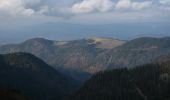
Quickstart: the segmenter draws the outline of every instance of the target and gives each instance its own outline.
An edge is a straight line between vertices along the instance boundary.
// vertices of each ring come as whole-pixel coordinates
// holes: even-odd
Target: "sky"
[[[0,31],[1,39],[5,37],[5,33],[10,30],[14,31],[20,29],[24,27],[24,28],[32,26],[39,25],[46,23],[62,23],[60,22],[67,23],[85,25],[104,25],[122,23],[122,24],[133,23],[164,23],[169,26],[170,20],[170,0],[0,0]],[[12,34],[18,36],[20,35],[18,34]],[[40,32],[39,35],[41,35]],[[32,34],[34,33],[29,33]]]
[[[143,21],[169,21],[170,13],[170,0],[0,0],[0,15],[1,21],[6,20],[13,18],[17,20],[27,18],[28,21],[32,20],[39,19],[40,22],[42,20],[47,21],[51,20],[62,21],[66,21],[74,23],[74,22],[81,23],[90,23],[88,24],[97,23],[102,23],[106,18],[107,22],[121,21],[135,21],[139,20],[139,18]]]

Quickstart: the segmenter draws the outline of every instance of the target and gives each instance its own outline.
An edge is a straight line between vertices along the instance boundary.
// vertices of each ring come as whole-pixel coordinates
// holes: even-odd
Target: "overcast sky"
[[[39,21],[65,21],[75,23],[108,23],[117,22],[124,21],[122,22],[131,21],[129,22],[138,21],[143,21],[147,22],[158,21],[169,21],[170,15],[170,0],[0,0],[0,19],[1,23],[4,22],[11,20],[11,21],[14,20],[20,22],[17,20],[26,19],[29,23],[32,19],[32,22]]]

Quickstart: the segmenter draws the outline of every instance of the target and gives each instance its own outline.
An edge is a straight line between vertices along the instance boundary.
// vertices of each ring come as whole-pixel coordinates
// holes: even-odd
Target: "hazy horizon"
[[[170,0],[0,0],[0,100],[170,100]]]
[[[157,37],[170,36],[170,19],[169,21],[170,15],[170,0],[57,0],[59,1],[51,0],[46,1],[44,0],[1,0],[0,3],[0,44],[14,43],[23,41],[32,38],[40,37],[49,39],[58,40],[72,40],[91,37],[107,37],[116,38],[124,40],[134,39],[134,38],[142,36],[150,36]]]

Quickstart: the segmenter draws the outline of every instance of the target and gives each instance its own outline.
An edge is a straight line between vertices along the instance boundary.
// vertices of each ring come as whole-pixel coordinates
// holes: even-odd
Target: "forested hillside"
[[[107,69],[120,68],[125,67],[132,68],[136,66],[145,64],[155,62],[155,60],[161,57],[164,57],[170,55],[170,39],[169,37],[161,38],[143,37],[144,38],[139,38],[129,41],[122,45],[118,47],[111,50],[106,51],[105,53],[100,55],[97,57],[95,62],[98,62],[94,65],[106,66],[108,68],[104,68]]]
[[[149,64],[141,66],[139,66],[133,69],[117,69],[110,71],[106,71],[98,73],[95,75],[85,83],[83,87],[74,95],[68,99],[66,100],[169,100],[170,98],[170,60],[162,63],[153,64]]]
[[[28,100],[60,100],[61,98],[66,96],[70,94],[76,90],[78,88],[79,84],[79,83],[70,77],[66,76],[63,74],[57,71],[50,66],[48,65],[38,58],[30,54],[24,53],[16,53],[12,54],[0,55],[0,88],[10,90],[16,90],[20,92],[25,96],[28,97]]]

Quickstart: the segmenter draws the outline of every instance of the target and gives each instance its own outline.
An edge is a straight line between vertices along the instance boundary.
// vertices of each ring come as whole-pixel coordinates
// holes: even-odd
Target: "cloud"
[[[132,5],[132,9],[136,10],[140,10],[144,9],[149,8],[152,6],[152,1],[146,1],[144,2],[140,2],[142,3],[137,2],[133,2]]]
[[[2,16],[2,12],[4,14],[12,15],[11,16],[23,15],[30,16],[36,14],[42,14],[48,11],[48,4],[47,6],[43,5],[42,4],[43,0],[0,0],[0,12]]]
[[[78,0],[48,0],[49,1],[43,0],[0,0],[0,16],[4,16],[8,15],[13,16],[21,16],[19,15],[28,16],[32,16],[36,15],[41,16],[49,16],[49,17],[53,16],[58,17],[62,17],[66,16],[71,15],[71,14],[70,10],[67,9],[70,9],[69,6],[70,5],[74,2]],[[69,14],[66,14],[67,13]]]
[[[0,3],[0,11],[6,13],[7,14],[14,15],[21,14],[26,15],[30,15],[34,13],[34,10],[29,8],[25,8],[23,2],[20,0],[1,0]]]
[[[170,0],[160,0],[159,2],[162,4],[166,5],[170,5]]]
[[[70,16],[78,14],[84,14],[96,12],[103,13],[110,12],[114,13],[114,11],[119,10],[126,10],[124,11],[137,10],[149,9],[154,5],[153,2],[155,0],[80,0],[57,0],[59,1],[53,0],[47,0],[49,1],[41,0],[0,0],[0,12],[2,16],[2,12],[5,13],[12,15],[27,15],[41,14],[47,16],[54,16],[59,17]],[[161,4],[156,6],[162,6],[159,8],[169,8],[170,2],[169,0],[157,0]]]
[[[100,12],[107,12],[113,9],[114,4],[115,3],[110,0],[82,0],[84,1],[74,4],[71,8],[72,13],[89,13],[97,11]]]
[[[118,0],[117,2],[112,0],[83,0],[83,1],[76,3],[71,7],[71,12],[75,14],[89,13],[98,12],[109,12],[109,11],[114,13],[114,11],[119,10],[124,10],[128,11],[133,10],[142,10],[151,8],[153,5],[153,1],[151,0],[144,0],[146,1],[142,0],[140,1],[136,0],[138,1],[126,0]]]
[[[152,6],[152,1],[147,1],[137,2],[133,2],[130,0],[119,0],[115,7],[115,9],[120,10],[142,10],[148,8]]]
[[[129,0],[122,0],[118,1],[118,2],[115,7],[117,9],[127,9],[131,8],[131,1]]]
[[[69,20],[78,18],[83,17],[83,18],[87,17],[87,20],[96,18],[94,19],[103,20],[109,19],[111,20],[114,18],[115,20],[120,19],[126,19],[126,17],[128,14],[133,15],[136,19],[140,17],[138,15],[142,16],[143,15],[148,15],[147,18],[154,19],[154,17],[165,16],[169,16],[165,18],[168,18],[170,15],[170,0],[0,0],[0,20],[2,20],[1,16],[2,17],[5,18],[10,15],[9,19],[11,16],[20,17],[24,16],[29,17],[32,19],[35,17],[45,17],[46,19],[55,18],[68,21]],[[93,17],[92,14],[96,14],[98,16]],[[153,14],[157,13],[156,14],[156,15]],[[129,17],[127,17],[127,18],[131,18]],[[111,15],[113,16],[108,16]],[[116,16],[118,17],[114,17],[115,16]]]

